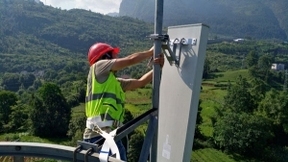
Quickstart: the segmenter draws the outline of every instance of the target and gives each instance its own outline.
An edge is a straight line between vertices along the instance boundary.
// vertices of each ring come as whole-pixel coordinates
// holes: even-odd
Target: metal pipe
[[[85,159],[85,155],[87,152],[87,150],[82,150],[75,152],[75,147],[68,146],[55,144],[42,143],[26,142],[0,142],[0,156],[15,156],[22,157],[26,156],[33,157],[38,157],[54,159],[68,161],[84,161]],[[88,157],[88,161],[99,162],[100,162],[99,155],[98,153],[92,152]],[[120,162],[124,162],[122,161],[110,156],[107,161]],[[76,153],[75,157],[73,154]]]
[[[144,141],[139,159],[139,162],[146,162],[148,157],[149,151],[150,148],[150,156],[149,161],[152,162],[156,162],[157,160],[157,152],[158,124],[158,117],[156,114],[155,116],[151,116],[149,122],[148,127]],[[154,41],[154,51],[153,58],[158,58],[160,54],[161,52],[162,54],[162,37],[163,13],[163,4],[164,0],[156,0],[155,3],[155,15],[154,32],[153,36],[150,37],[155,40]],[[161,76],[161,70],[159,65],[155,64],[153,64],[153,83],[152,81],[153,87],[152,102],[153,108],[158,110],[159,108],[159,91]]]
[[[161,70],[159,65],[155,64],[153,66],[153,98],[152,102],[153,108],[159,109],[159,91],[161,75]],[[154,34],[162,35],[163,21],[163,12],[164,0],[156,0],[155,3],[155,13],[154,30]],[[156,162],[157,160],[157,147],[158,127],[158,119],[155,126],[154,135],[154,136],[151,148],[150,157],[150,161],[152,162]],[[160,39],[155,39],[154,44],[154,53],[153,58],[158,58],[160,53],[162,52],[161,46],[162,44],[162,40]],[[158,115],[159,117],[159,112]]]
[[[155,130],[156,125],[157,127],[157,121],[156,117],[152,117],[154,118],[150,118],[147,130],[144,141],[143,143],[141,152],[138,162],[147,162],[149,156],[151,144],[154,138]]]

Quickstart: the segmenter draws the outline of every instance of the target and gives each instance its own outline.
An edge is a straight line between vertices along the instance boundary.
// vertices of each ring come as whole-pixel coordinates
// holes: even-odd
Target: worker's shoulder
[[[95,63],[97,67],[98,66],[101,66],[109,64],[114,61],[110,60],[111,59],[103,59],[105,60],[100,60]],[[114,59],[113,58],[113,60],[114,60]]]

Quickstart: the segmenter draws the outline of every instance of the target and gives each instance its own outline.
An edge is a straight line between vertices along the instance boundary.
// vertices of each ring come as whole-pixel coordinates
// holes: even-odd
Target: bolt
[[[21,146],[15,146],[15,150],[18,151],[22,150],[21,149]]]

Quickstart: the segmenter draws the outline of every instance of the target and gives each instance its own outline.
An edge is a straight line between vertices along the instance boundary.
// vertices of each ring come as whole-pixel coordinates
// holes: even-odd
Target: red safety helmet
[[[89,50],[88,55],[88,59],[90,66],[91,66],[105,54],[108,52],[112,52],[112,53],[114,56],[118,54],[120,50],[118,47],[113,47],[108,44],[104,43],[96,43],[92,45]]]

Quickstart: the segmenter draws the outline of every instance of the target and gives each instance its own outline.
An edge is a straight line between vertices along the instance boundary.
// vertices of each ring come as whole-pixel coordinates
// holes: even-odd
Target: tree
[[[260,116],[251,115],[243,112],[236,113],[230,112],[225,112],[222,118],[217,121],[214,128],[213,137],[217,146],[229,152],[238,153],[244,155],[261,155],[262,149],[268,146],[267,141],[272,138],[272,133],[268,130],[271,130],[271,123],[266,119]]]
[[[83,138],[83,134],[84,130],[86,127],[86,118],[85,113],[80,113],[78,114],[72,118],[71,119],[69,125],[69,129],[67,134],[69,138],[71,138],[73,143],[76,144],[77,140],[79,140]]]
[[[250,51],[246,57],[246,64],[248,67],[249,68],[255,66],[257,66],[258,61],[259,57],[257,53],[255,52],[257,51],[252,50],[254,51]]]
[[[273,57],[269,56],[271,55],[264,54],[266,55],[263,55],[259,58],[258,63],[259,68],[262,69],[266,70],[269,69],[270,71],[273,60]]]
[[[256,55],[251,53],[249,56],[247,61],[250,66],[249,67],[249,73],[252,78],[255,78],[260,79],[266,82],[267,83],[271,82],[271,81],[273,78],[273,74],[271,71],[271,66],[274,59],[269,55],[262,55],[259,59],[257,55],[257,63],[255,62],[256,60],[256,56],[253,55]],[[253,62],[253,66],[252,64]]]
[[[18,91],[18,90],[21,85],[21,83],[19,83],[19,74],[9,73],[5,73],[2,79],[3,80],[1,85],[4,87],[5,87],[6,90],[13,91],[15,92]]]
[[[203,138],[203,135],[201,133],[200,126],[203,121],[201,114],[202,109],[201,105],[200,107],[202,101],[200,100],[198,105],[198,109],[196,122],[196,126],[195,131],[194,138]]]
[[[32,104],[33,110],[31,115],[31,119],[33,124],[33,128],[35,135],[37,135],[47,137],[59,136],[62,137],[66,136],[68,129],[70,119],[71,111],[67,104],[66,100],[62,94],[60,89],[56,84],[50,83],[46,83],[42,85],[38,91],[39,99],[38,97],[34,97],[33,102],[33,106]]]
[[[28,73],[30,74],[23,74],[19,76],[19,82],[25,89],[32,85],[33,85],[34,82],[36,78],[32,73]]]
[[[8,91],[0,91],[0,118],[3,123],[6,124],[9,122],[9,116],[11,112],[11,107],[17,104],[17,101],[18,99],[15,93]]]
[[[8,124],[9,130],[11,132],[18,132],[27,131],[28,123],[28,106],[24,104],[19,101],[17,101],[17,104],[11,107],[11,114],[9,116],[10,120]]]
[[[203,78],[206,79],[207,79],[210,72],[210,64],[211,64],[209,60],[206,58],[205,61],[203,72]]]
[[[51,69],[49,69],[45,71],[44,76],[43,76],[45,80],[49,81],[57,77],[58,75],[56,71]]]
[[[271,66],[273,62],[273,58],[269,55],[263,55],[259,58],[258,63],[258,67],[259,69],[258,74],[261,79],[268,83],[271,81],[272,75],[271,70]]]
[[[264,115],[263,116],[267,117],[270,119],[272,119],[274,124],[278,124],[287,123],[288,121],[288,101],[286,100],[287,96],[287,93],[283,92],[279,92],[274,89],[272,89],[272,90],[268,92],[264,99],[260,102],[258,109],[260,113]]]
[[[42,84],[40,79],[36,79],[36,81],[35,79],[33,85],[34,89],[38,89]]]
[[[134,134],[131,136],[129,148],[130,148],[128,154],[128,160],[129,162],[133,162],[138,161],[140,156],[142,147],[144,140],[144,136],[142,132],[138,130],[136,130]]]
[[[4,133],[3,126],[3,122],[1,120],[0,122],[0,133]]]
[[[201,145],[201,141],[204,140],[205,140],[204,137],[201,132],[200,126],[203,121],[203,119],[201,115],[202,107],[200,106],[202,101],[200,100],[199,99],[198,109],[196,123],[195,131],[194,135],[193,150],[194,150],[204,147]]]
[[[230,86],[227,91],[228,91],[226,96],[224,98],[224,102],[223,109],[229,109],[230,111],[239,112],[243,112],[241,111],[247,112],[251,112],[255,109],[256,109],[252,96],[249,91],[250,86],[247,80],[241,76],[239,76],[235,84],[236,85],[230,85]]]
[[[273,132],[275,136],[274,141],[276,143],[281,145],[285,145],[288,144],[286,141],[287,136],[288,132],[288,102],[286,98],[287,98],[287,92],[279,92],[274,89],[267,93],[267,94],[263,100],[260,103],[258,107],[258,112],[264,117],[272,121],[273,125]]]
[[[50,123],[49,119],[48,118],[48,111],[43,104],[43,103],[40,98],[34,95],[32,95],[32,98],[30,104],[32,108],[29,115],[31,120],[31,131],[32,133],[41,137],[42,136],[46,136],[47,132],[49,132],[50,131],[48,127],[46,127],[46,124]]]
[[[129,110],[126,109],[125,111],[123,124],[125,124],[130,121],[134,119],[133,115],[132,114]],[[132,135],[135,134],[135,131],[133,131],[129,134],[127,134],[129,135],[125,137],[127,138],[123,138],[121,139],[123,144],[124,144],[125,149],[127,150],[130,149],[126,147],[128,146],[129,148],[128,143],[129,145],[129,140],[130,140]]]
[[[265,96],[267,91],[268,92],[271,88],[271,86],[267,84],[267,83],[262,80],[258,78],[252,78],[251,83],[251,87],[250,92],[253,97],[252,98],[254,99],[254,103],[259,103]]]
[[[261,148],[268,146],[268,141],[272,139],[273,132],[271,128],[272,128],[272,124],[270,120],[260,115],[255,115],[257,110],[257,103],[263,98],[266,91],[264,84],[251,90],[251,84],[245,79],[240,76],[234,85],[229,85],[227,92],[227,94],[224,98],[224,102],[222,107],[216,109],[216,117],[215,117],[213,137],[216,145],[220,148],[229,152],[238,153],[244,155],[257,155],[261,154]],[[256,91],[261,89],[260,93],[264,94],[260,98],[254,97],[257,95]],[[257,79],[253,84],[257,83]]]
[[[134,119],[133,115],[132,115],[131,111],[130,111],[126,109],[125,111],[123,124],[124,124]]]
[[[259,76],[259,70],[258,63],[259,57],[255,50],[253,50],[249,52],[245,59],[246,66],[248,67],[250,76],[253,78],[258,78]]]

